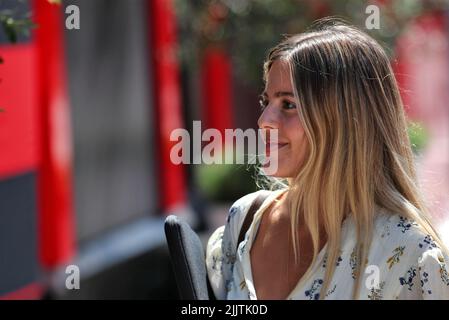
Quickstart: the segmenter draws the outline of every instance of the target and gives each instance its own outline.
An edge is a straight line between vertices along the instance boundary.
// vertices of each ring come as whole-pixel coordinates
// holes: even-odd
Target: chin
[[[300,171],[302,166],[299,166],[300,169],[296,170],[292,169],[292,167],[291,162],[285,163],[286,162],[281,162],[275,170],[267,171],[265,167],[262,167],[264,174],[270,177],[277,178],[286,179],[290,178],[292,179],[296,178]]]
[[[287,174],[279,173],[280,174],[276,173],[275,174],[267,175],[268,176],[275,178],[284,179],[291,178],[291,175]]]
[[[291,178],[292,176],[291,170],[287,170],[290,168],[284,168],[281,166],[279,166],[276,170],[268,169],[269,168],[262,167],[262,169],[265,175],[276,178]]]

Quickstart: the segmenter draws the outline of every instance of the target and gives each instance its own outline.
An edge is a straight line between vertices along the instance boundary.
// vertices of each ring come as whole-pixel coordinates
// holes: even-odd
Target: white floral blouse
[[[358,299],[449,299],[449,291],[448,258],[430,237],[423,233],[416,223],[398,215],[392,215],[380,212],[375,220],[372,246],[369,253],[367,268],[362,278]],[[212,288],[217,299],[257,299],[251,272],[250,252],[263,212],[283,190],[273,191],[260,190],[260,191],[246,195],[235,202],[230,209],[226,224],[215,231],[210,238],[207,245],[206,262],[208,275]],[[355,228],[350,215],[342,224],[342,243],[340,255],[336,262],[336,270],[324,299],[351,299],[354,280],[355,253],[353,252],[355,245]],[[319,254],[314,266],[312,276],[305,280],[301,280],[286,299],[319,299],[319,293],[324,277],[326,260],[324,256],[327,246],[326,244]],[[256,213],[253,221],[236,253],[236,242],[245,216],[252,202],[260,192],[271,192]],[[374,273],[378,275],[377,280],[373,280]]]

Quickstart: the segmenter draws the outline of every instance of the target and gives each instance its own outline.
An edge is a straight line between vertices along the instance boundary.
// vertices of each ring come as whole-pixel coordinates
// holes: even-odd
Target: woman
[[[261,129],[277,130],[279,139],[276,144],[266,140],[267,148],[278,152],[278,166],[274,177],[289,181],[284,188],[274,191],[263,190],[244,196],[232,205],[226,225],[216,230],[208,242],[206,258],[209,279],[216,297],[222,299],[449,299],[449,283],[447,250],[429,219],[417,185],[412,152],[408,138],[404,112],[397,85],[387,55],[378,43],[360,30],[331,19],[318,22],[309,32],[287,38],[269,52],[264,68],[265,89],[261,97],[262,112],[258,124]],[[267,196],[255,214],[243,241],[238,243],[238,235],[251,204],[261,193]]]

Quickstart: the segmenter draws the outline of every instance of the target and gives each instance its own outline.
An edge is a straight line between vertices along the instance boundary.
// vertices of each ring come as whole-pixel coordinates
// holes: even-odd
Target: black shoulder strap
[[[252,222],[255,214],[267,197],[268,197],[269,193],[263,193],[259,194],[256,198],[252,203],[246,215],[239,234],[237,245],[238,248],[238,246],[244,238],[244,237]]]

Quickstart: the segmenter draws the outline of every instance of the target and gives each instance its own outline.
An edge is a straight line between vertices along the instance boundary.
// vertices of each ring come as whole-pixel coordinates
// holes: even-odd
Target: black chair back
[[[183,220],[173,215],[171,215],[166,218],[164,227],[171,259],[181,300],[209,300],[209,288],[205,261],[205,252],[201,241],[195,231]]]

